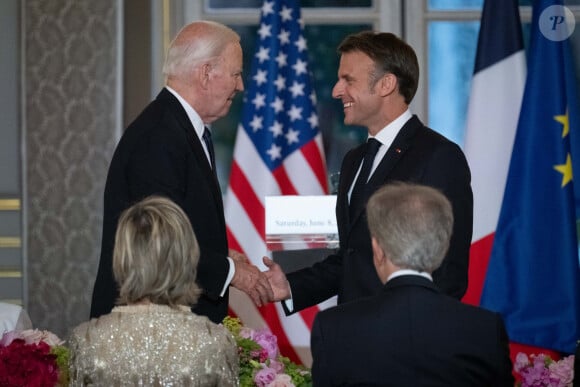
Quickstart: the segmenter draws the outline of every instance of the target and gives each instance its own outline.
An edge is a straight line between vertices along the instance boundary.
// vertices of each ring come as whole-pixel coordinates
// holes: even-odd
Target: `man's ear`
[[[391,94],[396,91],[398,86],[398,82],[397,78],[394,74],[390,73],[385,73],[382,77],[380,81],[380,88],[381,96],[386,96]]]
[[[211,68],[211,64],[207,63],[206,63],[197,68],[197,75],[200,85],[205,89],[207,89],[209,83],[210,77]]]
[[[385,259],[385,255],[377,240],[373,235],[371,239],[373,254],[373,259],[375,263],[375,265],[381,265]]]

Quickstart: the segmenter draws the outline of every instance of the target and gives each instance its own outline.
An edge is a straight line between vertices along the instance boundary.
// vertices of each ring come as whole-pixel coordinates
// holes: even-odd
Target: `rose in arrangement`
[[[520,352],[516,356],[514,364],[514,369],[520,376],[522,380],[516,384],[522,387],[540,386],[561,387],[572,387],[574,376],[574,355],[567,356],[558,361],[554,361],[551,357],[541,353],[537,355],[532,354],[529,357],[525,354]]]
[[[36,330],[10,331],[5,333],[0,340],[0,386],[55,386],[68,384],[68,349],[64,346],[64,342],[51,332]]]
[[[303,387],[312,386],[311,372],[304,366],[295,364],[286,357],[280,355],[277,344],[277,337],[267,330],[256,330],[243,326],[238,318],[227,317],[223,320],[223,325],[234,335],[238,348],[240,367],[240,387],[288,387],[292,386]]]

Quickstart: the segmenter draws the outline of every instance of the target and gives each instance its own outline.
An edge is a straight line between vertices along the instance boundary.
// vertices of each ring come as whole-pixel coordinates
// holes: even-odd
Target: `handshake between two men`
[[[243,254],[234,250],[230,249],[228,254],[233,261],[235,266],[235,273],[231,285],[247,294],[259,308],[267,303],[290,299],[290,286],[281,267],[272,260],[264,256],[263,261],[269,270],[262,272],[255,265],[251,264],[248,258]]]

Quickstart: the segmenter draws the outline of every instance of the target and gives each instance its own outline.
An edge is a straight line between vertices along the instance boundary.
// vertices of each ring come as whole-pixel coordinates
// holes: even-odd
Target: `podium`
[[[268,252],[272,259],[280,265],[284,272],[291,272],[301,268],[310,266],[316,262],[322,260],[328,255],[332,253],[339,247],[338,234],[335,212],[336,200],[336,195],[305,196],[284,195],[282,196],[266,196],[265,201],[265,233]]]

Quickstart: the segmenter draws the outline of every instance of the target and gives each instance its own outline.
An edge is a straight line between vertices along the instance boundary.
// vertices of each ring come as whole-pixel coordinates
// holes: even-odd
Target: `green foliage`
[[[68,386],[69,382],[69,366],[70,354],[69,350],[66,346],[60,345],[52,347],[50,353],[56,355],[56,363],[58,367],[59,371],[59,385],[64,386]]]
[[[281,363],[284,367],[283,373],[287,375],[291,378],[294,385],[298,387],[312,387],[312,380],[310,370],[306,367],[293,363],[288,357],[279,356],[271,360],[267,357],[267,351],[256,341],[246,337],[242,337],[240,333],[244,327],[238,318],[233,318],[228,316],[223,321],[223,325],[231,332],[235,339],[238,348],[239,362],[239,382],[241,387],[253,387],[256,385],[254,381],[256,373],[265,367],[269,367],[273,361]],[[252,329],[248,331],[254,332]]]

